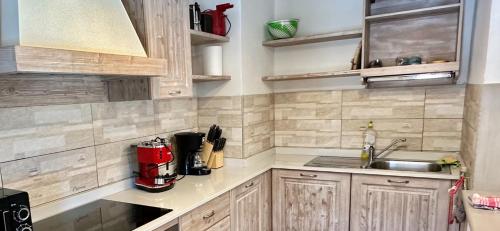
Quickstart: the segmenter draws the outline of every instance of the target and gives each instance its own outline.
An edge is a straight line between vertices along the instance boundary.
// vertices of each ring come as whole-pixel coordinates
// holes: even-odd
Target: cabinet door
[[[452,183],[448,180],[438,180],[400,177],[382,176],[353,175],[352,180],[352,198],[356,198],[351,203],[351,230],[356,231],[383,231],[388,230],[411,231],[434,231],[447,230],[448,198],[447,190]]]
[[[281,170],[273,170],[273,186],[278,188],[273,190],[273,230],[306,230],[325,231],[340,230],[345,231],[349,229],[349,211],[350,189],[350,174],[303,171]]]
[[[192,96],[191,50],[189,26],[189,1],[181,0],[143,0],[146,40],[145,41],[149,57],[166,59],[168,64],[167,71],[164,76],[152,78],[151,81],[152,94],[153,98],[163,98],[185,96]]]
[[[266,231],[271,230],[271,172],[267,172],[231,190],[231,206],[232,230],[239,231]]]

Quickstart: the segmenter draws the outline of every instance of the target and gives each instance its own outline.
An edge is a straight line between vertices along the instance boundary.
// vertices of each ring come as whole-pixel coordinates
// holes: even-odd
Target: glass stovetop
[[[99,200],[94,202],[87,204],[37,222],[33,225],[35,231],[127,231],[132,230],[172,211],[172,210],[126,203],[107,200]]]

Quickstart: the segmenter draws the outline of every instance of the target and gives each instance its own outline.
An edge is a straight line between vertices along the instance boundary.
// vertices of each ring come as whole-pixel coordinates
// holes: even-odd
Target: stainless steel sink
[[[444,174],[450,174],[450,167],[442,167],[438,164],[431,161],[411,160],[404,160],[390,159],[380,158],[375,160],[368,168],[375,169],[388,170],[407,171],[426,172],[430,172]],[[320,156],[313,159],[309,162],[303,166],[314,167],[337,168],[364,168],[363,164],[359,158],[346,157],[324,156]]]
[[[444,170],[440,164],[434,163],[432,162],[418,161],[396,160],[376,160],[371,163],[369,167],[373,169],[395,170],[402,171],[407,171],[428,172],[441,172]]]

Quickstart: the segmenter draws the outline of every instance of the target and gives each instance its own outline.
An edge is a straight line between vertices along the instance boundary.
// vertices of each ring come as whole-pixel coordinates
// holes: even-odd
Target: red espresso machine
[[[166,139],[164,139],[158,137],[154,140],[141,142],[137,147],[137,157],[139,165],[139,172],[136,173],[135,185],[140,189],[150,192],[162,192],[173,188],[176,181],[177,174],[172,170],[175,168],[169,168],[170,163],[172,163],[174,158],[172,152],[171,145],[167,144]]]

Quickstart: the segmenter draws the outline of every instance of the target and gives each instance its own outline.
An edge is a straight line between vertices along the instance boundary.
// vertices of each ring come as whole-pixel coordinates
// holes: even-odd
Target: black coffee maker
[[[175,150],[175,157],[177,161],[177,174],[182,175],[207,175],[211,173],[211,171],[201,159],[201,150],[205,133],[193,132],[183,132],[181,133],[177,133],[173,136],[175,136],[176,149]]]

